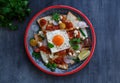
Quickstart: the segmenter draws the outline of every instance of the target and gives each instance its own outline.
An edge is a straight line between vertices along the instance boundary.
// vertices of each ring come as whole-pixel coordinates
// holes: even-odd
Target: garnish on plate
[[[24,17],[28,16],[31,11],[30,7],[29,9],[28,6],[28,2],[29,4],[28,0],[0,0],[0,27],[3,27],[7,28],[11,30],[17,30],[18,28],[18,26],[13,22],[17,20],[17,21],[21,22],[26,18]]]

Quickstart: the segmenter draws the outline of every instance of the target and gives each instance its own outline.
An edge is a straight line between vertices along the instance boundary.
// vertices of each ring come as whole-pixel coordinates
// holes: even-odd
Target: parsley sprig
[[[52,71],[56,71],[55,70],[57,66],[55,63],[47,63],[46,66],[48,68]]]
[[[40,57],[40,53],[34,52],[33,51],[32,55],[35,59],[39,59]]]
[[[48,46],[49,48],[53,48],[54,46],[52,43],[48,42]]]
[[[60,14],[58,13],[53,13],[52,17],[53,21],[54,19],[57,23],[60,19]]]
[[[81,41],[81,39],[79,38],[74,38],[69,41],[69,42],[71,46],[74,50],[78,50],[79,49],[79,45],[78,45]]]
[[[30,12],[31,11],[28,7],[28,2],[29,4],[28,0],[0,0],[0,27],[5,27],[11,30],[16,30],[18,28],[17,25],[15,25],[16,20],[21,22],[25,19],[26,15],[27,17]]]

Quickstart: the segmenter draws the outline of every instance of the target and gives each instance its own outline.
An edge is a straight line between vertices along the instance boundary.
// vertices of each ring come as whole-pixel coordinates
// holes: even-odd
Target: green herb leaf
[[[72,45],[72,47],[74,50],[78,50],[79,49],[79,45],[75,44],[76,45]]]
[[[14,0],[0,0],[0,26],[2,27],[6,27],[11,30],[16,30],[17,28],[17,26],[13,24],[15,21],[23,21],[25,18],[30,12],[31,11],[28,7],[28,0],[16,0],[18,1]]]
[[[33,52],[32,55],[35,59],[39,59],[40,57],[40,53]]]
[[[2,13],[5,14],[10,13],[11,12],[11,8],[5,7],[2,9]]]
[[[79,49],[79,45],[78,45],[81,41],[81,39],[79,38],[74,38],[69,41],[69,42],[71,46],[74,50],[78,50]]]
[[[77,63],[81,62],[79,61],[81,60],[77,57],[76,59],[72,59]]]
[[[48,68],[52,71],[56,71],[55,70],[57,66],[55,63],[47,63],[46,66]]]
[[[27,6],[29,2],[27,1],[22,1],[23,5],[26,6]]]
[[[79,17],[76,18],[80,21],[81,21],[81,18]]]
[[[60,14],[56,13],[54,13],[52,17],[52,19],[56,21],[57,22],[58,22],[60,18]]]
[[[81,42],[81,39],[79,38],[74,38],[69,41],[72,43],[76,43],[74,44],[79,43]]]
[[[48,46],[49,48],[53,48],[54,46],[52,43],[48,42]]]

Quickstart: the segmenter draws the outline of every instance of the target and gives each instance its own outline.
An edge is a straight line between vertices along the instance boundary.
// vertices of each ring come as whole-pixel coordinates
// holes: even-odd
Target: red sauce
[[[62,16],[62,20],[61,20],[64,24],[67,18],[64,16]]]
[[[74,38],[74,30],[69,31],[67,32],[70,39]]]
[[[40,49],[40,51],[42,51],[48,54],[50,54],[50,49],[46,46],[42,46],[38,49]]]
[[[60,29],[58,25],[54,25],[53,28],[53,30],[57,30]]]
[[[54,54],[57,54],[55,55],[63,56],[67,54],[66,50],[62,50],[64,51],[60,51]]]
[[[89,38],[87,38],[84,40],[83,47],[90,47],[92,44],[91,39]]]
[[[69,53],[69,52],[73,54],[75,52],[71,49],[67,49],[66,52]]]
[[[46,30],[48,30],[52,31],[53,29],[53,25],[52,24],[48,24],[46,27]]]
[[[48,24],[46,28],[46,30],[53,31],[54,30],[58,30],[59,28],[59,26],[58,25]]]
[[[41,19],[40,21],[40,25],[43,26],[48,22],[44,19]]]
[[[64,61],[64,57],[62,56],[60,56],[53,61],[57,64],[64,64],[65,62]]]
[[[67,30],[68,29],[73,28],[73,26],[72,22],[65,22]]]
[[[75,30],[71,30],[67,32],[70,39],[74,38],[74,31]],[[75,38],[80,38],[80,32],[78,32],[78,34]]]
[[[80,38],[80,32],[78,32],[78,36],[77,34],[76,38]]]

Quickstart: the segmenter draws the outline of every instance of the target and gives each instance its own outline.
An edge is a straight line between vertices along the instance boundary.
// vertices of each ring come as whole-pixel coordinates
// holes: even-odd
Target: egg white
[[[50,48],[51,52],[53,53],[58,52],[62,50],[64,50],[70,48],[69,39],[67,32],[64,30],[57,30],[53,31],[47,31],[46,35],[47,37],[47,41],[51,43],[55,46],[52,48]],[[53,37],[57,35],[61,35],[64,39],[64,41],[62,45],[61,46],[57,46],[55,45],[54,44],[52,41]]]

